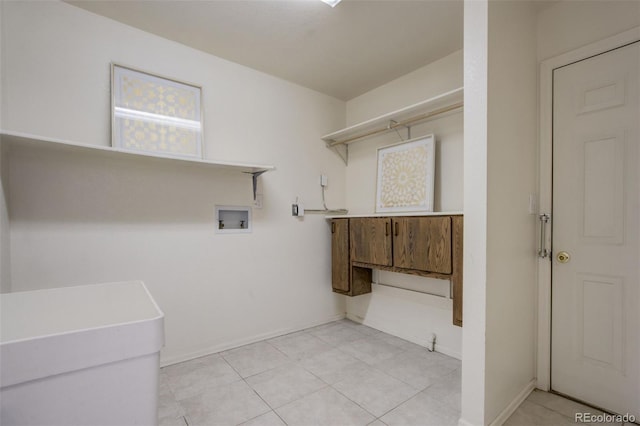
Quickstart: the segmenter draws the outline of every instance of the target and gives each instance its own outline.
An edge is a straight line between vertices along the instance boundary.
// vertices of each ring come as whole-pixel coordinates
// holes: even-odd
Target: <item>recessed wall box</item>
[[[229,234],[234,233],[250,233],[252,228],[251,209],[250,207],[240,206],[216,206],[216,220],[215,224],[216,228],[215,233],[225,233]]]

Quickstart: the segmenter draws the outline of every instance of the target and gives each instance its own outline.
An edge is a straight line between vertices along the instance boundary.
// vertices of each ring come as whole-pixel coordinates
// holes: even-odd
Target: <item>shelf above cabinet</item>
[[[83,144],[45,137],[6,131],[0,131],[0,143],[4,146],[31,146],[41,148],[59,149],[68,151],[85,152],[94,153],[98,155],[146,159],[161,161],[185,163],[198,164],[216,169],[225,170],[231,170],[256,175],[275,169],[275,166],[257,164],[222,161],[203,159],[191,159],[175,158],[151,154],[132,152],[107,146]]]
[[[404,127],[431,120],[461,110],[463,106],[464,89],[461,87],[406,107],[371,119],[335,132],[326,135],[321,138],[328,147],[336,151],[347,164],[348,162],[348,145],[366,138]]]
[[[343,218],[363,218],[386,217],[396,217],[419,216],[450,216],[463,215],[463,211],[446,211],[442,212],[410,212],[388,213],[357,214],[339,215],[330,215],[324,216],[327,220]]]

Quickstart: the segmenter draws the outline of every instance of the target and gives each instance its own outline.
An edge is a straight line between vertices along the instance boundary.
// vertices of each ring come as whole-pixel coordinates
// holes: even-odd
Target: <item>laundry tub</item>
[[[153,425],[157,423],[159,352],[164,342],[164,315],[141,281],[133,281],[0,294],[0,424],[4,426],[21,425]]]

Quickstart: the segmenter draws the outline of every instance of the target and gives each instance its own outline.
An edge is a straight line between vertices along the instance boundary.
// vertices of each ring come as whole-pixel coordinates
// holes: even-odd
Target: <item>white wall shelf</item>
[[[327,147],[333,149],[348,165],[348,145],[366,138],[404,127],[409,127],[420,122],[424,122],[456,112],[462,109],[464,91],[461,87],[414,104],[348,127],[326,135],[321,138],[326,143]]]
[[[13,132],[5,131],[0,131],[0,142],[4,145],[16,145],[44,147],[57,147],[72,151],[76,151],[95,152],[96,154],[120,156],[127,156],[135,158],[140,158],[159,159],[162,161],[183,162],[200,164],[219,169],[235,170],[240,172],[251,173],[264,172],[276,169],[271,165],[265,165],[246,163],[201,159],[196,159],[176,158],[150,154],[143,154],[124,150],[108,146],[83,144],[51,138]]]
[[[446,212],[410,212],[388,213],[357,214],[335,215],[327,215],[324,217],[328,220],[332,219],[347,218],[363,218],[386,217],[405,217],[409,216],[413,217],[418,216],[448,216],[463,215],[463,211],[448,211]]]
[[[219,170],[228,170],[251,174],[253,178],[253,193],[255,201],[256,193],[257,177],[263,173],[276,169],[271,165],[266,165],[202,159],[175,158],[152,154],[132,152],[108,146],[82,144],[58,139],[0,130],[0,143],[3,147],[20,146],[28,146],[45,149],[57,149],[72,152],[85,152],[94,153],[98,155],[117,157],[139,158],[152,161],[162,161],[197,164]]]

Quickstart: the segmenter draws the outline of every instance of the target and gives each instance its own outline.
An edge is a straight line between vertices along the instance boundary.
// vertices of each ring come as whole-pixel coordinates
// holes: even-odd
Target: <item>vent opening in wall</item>
[[[227,206],[216,206],[216,233],[247,233],[251,232],[252,225],[251,214],[251,210],[249,207]]]

